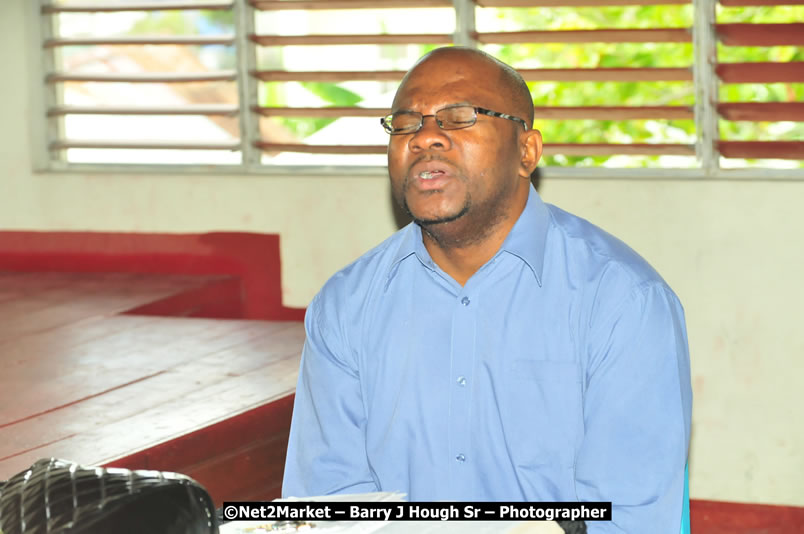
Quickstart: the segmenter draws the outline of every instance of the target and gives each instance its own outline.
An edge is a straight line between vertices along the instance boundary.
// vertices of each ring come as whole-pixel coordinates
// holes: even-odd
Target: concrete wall
[[[804,398],[801,375],[804,370],[804,329],[800,324],[804,291],[804,182],[763,182],[759,174],[754,181],[719,181],[543,180],[543,198],[586,218],[622,238],[654,264],[680,296],[686,308],[692,359],[694,402],[691,487],[692,498],[804,505]],[[332,273],[381,240],[395,229],[385,176],[339,178],[315,176],[164,175],[33,173],[29,112],[36,91],[29,82],[24,13],[29,0],[4,0],[0,5],[0,64],[3,74],[0,86],[0,229],[189,232],[232,230],[273,233],[281,235],[285,305],[304,306]]]

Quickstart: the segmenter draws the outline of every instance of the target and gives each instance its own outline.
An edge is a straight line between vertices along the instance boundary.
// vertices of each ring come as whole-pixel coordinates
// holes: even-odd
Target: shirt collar
[[[389,283],[396,273],[400,262],[412,255],[416,255],[419,260],[423,265],[428,266],[432,261],[422,241],[421,228],[414,222],[410,222],[406,227],[402,229],[402,237],[396,252],[389,267],[386,284]]]
[[[504,252],[509,253],[519,258],[527,264],[541,287],[542,279],[546,239],[549,221],[549,210],[531,185],[526,206],[495,257]],[[388,270],[388,283],[392,279],[397,271],[400,262],[414,254],[425,267],[432,269],[432,260],[423,243],[421,229],[418,225],[412,222],[404,229],[401,241]]]
[[[506,252],[518,257],[528,265],[540,286],[542,285],[543,268],[547,234],[550,216],[548,209],[536,191],[531,184],[528,200],[524,210],[504,241],[498,254]]]

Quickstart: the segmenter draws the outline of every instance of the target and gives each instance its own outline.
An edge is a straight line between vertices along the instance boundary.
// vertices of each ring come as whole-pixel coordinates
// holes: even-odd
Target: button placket
[[[453,495],[460,496],[467,492],[472,485],[473,470],[468,468],[468,456],[471,452],[471,397],[472,391],[471,384],[475,355],[475,344],[477,325],[477,303],[473,296],[462,292],[456,295],[453,317],[451,367],[451,375],[454,382],[450,387],[450,413],[449,422],[450,444],[450,484]]]

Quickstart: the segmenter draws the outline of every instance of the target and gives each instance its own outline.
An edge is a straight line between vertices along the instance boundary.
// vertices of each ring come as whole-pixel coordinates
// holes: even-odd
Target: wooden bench
[[[22,273],[0,273],[0,379],[0,480],[22,470],[40,457],[59,457],[90,465],[110,465],[178,471],[195,477],[210,490],[216,500],[273,497],[278,496],[300,352],[304,334],[300,322],[204,319],[127,315],[126,310],[221,282],[220,278],[153,275]]]
[[[0,232],[0,393],[0,481],[43,457],[55,456],[88,464],[167,470],[186,473],[205,485],[218,503],[226,499],[275,498],[279,493],[299,357],[303,341],[302,310],[282,306],[278,238],[274,235],[231,233],[171,235],[62,232]]]

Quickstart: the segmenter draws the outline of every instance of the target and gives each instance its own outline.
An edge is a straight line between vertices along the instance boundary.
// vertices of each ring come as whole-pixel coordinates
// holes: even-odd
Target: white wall
[[[686,309],[692,358],[694,401],[691,488],[693,498],[804,505],[804,399],[801,376],[804,371],[804,328],[800,326],[804,296],[804,182],[762,182],[759,177],[750,181],[701,181],[543,180],[543,198],[592,221],[625,240],[651,262],[677,291]],[[247,176],[56,174],[33,174],[29,122],[32,97],[28,76],[24,11],[29,0],[2,0],[0,10],[0,229],[190,232],[233,230],[280,234],[284,298],[287,305],[304,306],[332,273],[395,230],[385,177]]]

